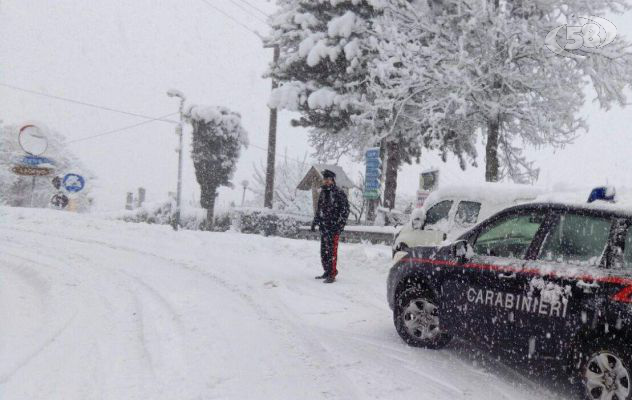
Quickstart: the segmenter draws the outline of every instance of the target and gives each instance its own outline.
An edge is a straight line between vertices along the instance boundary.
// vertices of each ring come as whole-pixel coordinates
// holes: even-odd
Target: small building
[[[313,207],[314,213],[316,213],[318,198],[323,179],[322,172],[327,169],[335,173],[336,175],[336,184],[339,188],[343,189],[347,196],[349,195],[349,190],[355,186],[340,166],[336,165],[320,164],[312,165],[312,166],[296,188],[299,190],[312,190]]]

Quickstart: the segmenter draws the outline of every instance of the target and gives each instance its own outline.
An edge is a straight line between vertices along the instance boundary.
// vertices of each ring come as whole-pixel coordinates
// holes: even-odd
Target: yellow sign
[[[25,176],[48,176],[53,172],[53,168],[41,167],[37,167],[22,165],[17,165],[12,168],[12,172],[18,175]]]

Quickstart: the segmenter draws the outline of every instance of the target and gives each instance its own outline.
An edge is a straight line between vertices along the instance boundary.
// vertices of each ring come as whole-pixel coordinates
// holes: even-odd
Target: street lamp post
[[[241,183],[241,184],[243,188],[243,193],[242,197],[241,206],[242,208],[244,206],[245,200],[246,191],[249,185],[249,181],[247,180],[243,180]]]
[[[183,93],[177,90],[172,89],[167,92],[168,97],[178,97],[180,100],[179,110],[180,120],[176,127],[176,133],[179,138],[179,144],[177,149],[178,155],[178,174],[176,198],[176,208],[173,220],[173,229],[177,231],[180,224],[181,205],[182,183],[183,153],[183,110],[185,99],[186,99]]]

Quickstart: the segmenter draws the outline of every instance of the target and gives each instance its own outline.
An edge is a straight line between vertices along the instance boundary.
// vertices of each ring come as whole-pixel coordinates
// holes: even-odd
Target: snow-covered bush
[[[173,225],[173,211],[175,207],[175,201],[168,201],[152,203],[147,203],[136,209],[119,213],[114,218],[128,222],[167,225]],[[203,208],[186,207],[181,210],[180,220],[182,229],[191,230],[206,230],[207,214]],[[214,216],[215,220],[213,227],[213,231],[225,231],[229,230],[231,225],[229,211],[221,211]]]
[[[268,236],[297,237],[299,231],[299,227],[303,225],[307,225],[311,223],[311,218],[300,215],[283,213],[265,208],[241,208],[232,210],[233,229],[243,233],[248,233],[261,234]]]
[[[404,212],[393,209],[389,209],[382,207],[378,207],[376,210],[376,217],[374,222],[374,226],[399,226],[403,225],[410,220],[410,214],[405,214]]]

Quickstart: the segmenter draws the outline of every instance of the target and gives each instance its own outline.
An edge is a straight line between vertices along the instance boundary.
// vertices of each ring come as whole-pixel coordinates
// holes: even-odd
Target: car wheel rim
[[[412,299],[404,308],[403,313],[403,323],[408,334],[420,340],[433,340],[440,334],[439,323],[439,319],[436,306],[424,298]]]
[[[584,374],[584,380],[588,397],[595,400],[627,400],[630,393],[630,377],[627,369],[620,358],[612,353],[608,352],[600,352],[593,355],[588,361]]]

